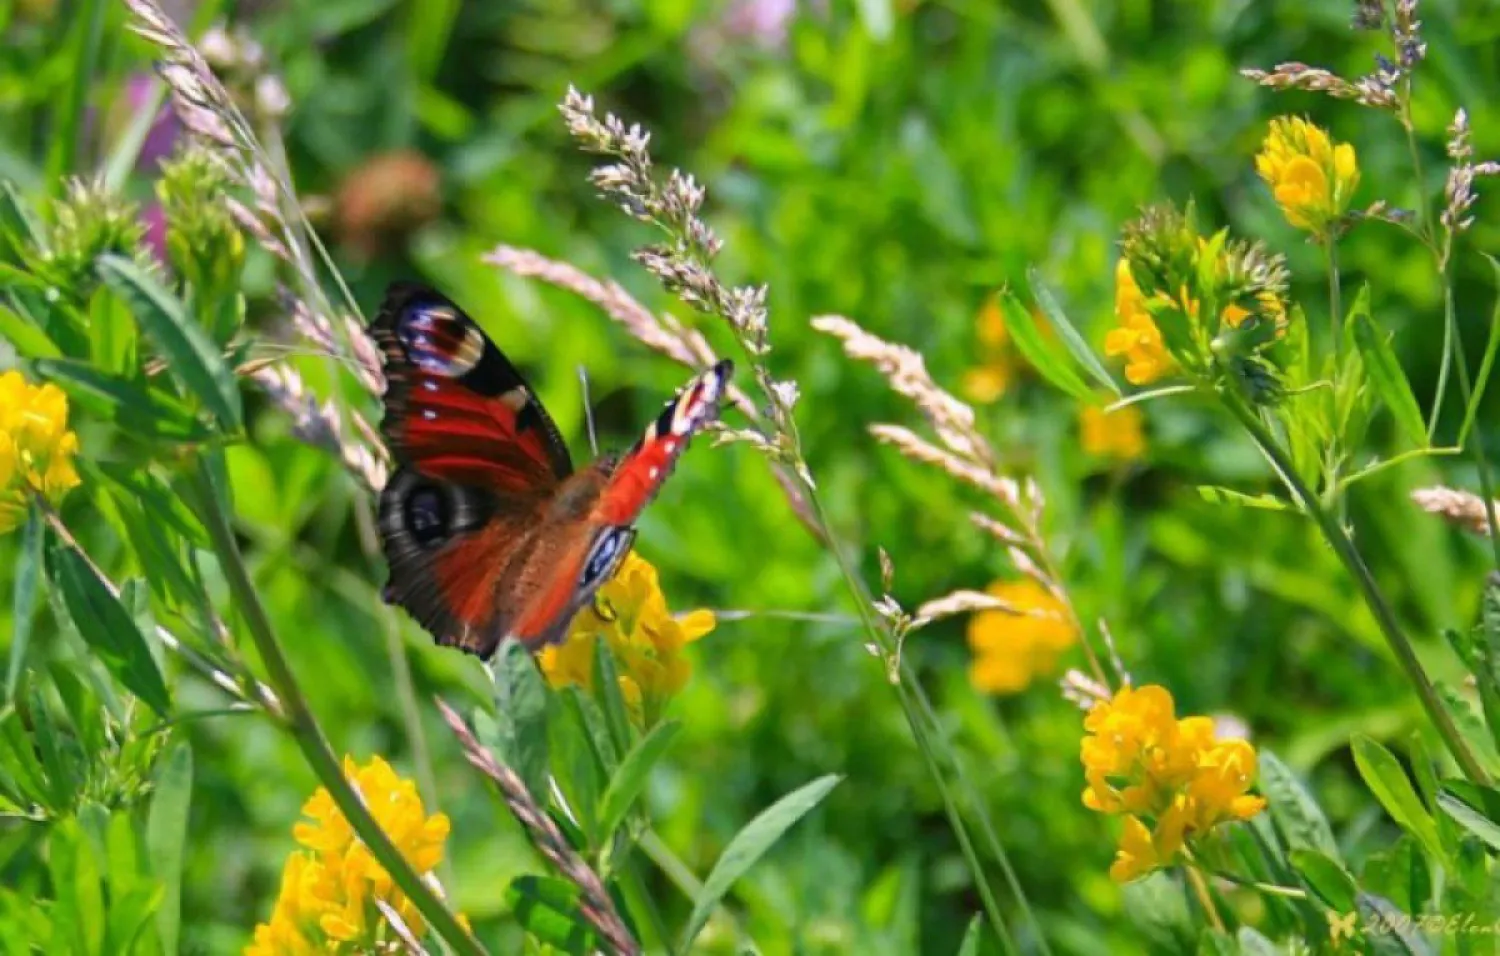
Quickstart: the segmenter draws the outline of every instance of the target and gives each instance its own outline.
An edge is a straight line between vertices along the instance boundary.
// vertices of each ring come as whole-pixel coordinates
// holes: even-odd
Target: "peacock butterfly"
[[[391,285],[369,333],[383,354],[386,375],[384,435],[399,466],[379,496],[379,530],[390,571],[384,599],[405,609],[441,643],[488,658],[508,635],[532,650],[564,638],[571,621],[616,570],[634,542],[633,522],[659,489],[695,432],[716,418],[733,364],[726,359],[690,380],[668,404],[637,443],[621,456],[604,456],[577,472],[555,424],[518,371],[470,317],[444,295],[420,284],[401,282]]]

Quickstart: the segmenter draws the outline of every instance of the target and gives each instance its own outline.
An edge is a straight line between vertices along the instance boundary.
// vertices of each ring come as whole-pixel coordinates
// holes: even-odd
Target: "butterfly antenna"
[[[583,395],[583,405],[589,442],[592,454],[597,457],[598,450],[595,427],[589,393],[588,379],[585,367],[581,365],[577,368]]]

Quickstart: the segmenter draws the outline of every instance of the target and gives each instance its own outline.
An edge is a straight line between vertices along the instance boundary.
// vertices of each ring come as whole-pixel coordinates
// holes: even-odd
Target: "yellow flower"
[[[717,624],[711,611],[697,610],[675,617],[670,613],[654,566],[631,551],[614,577],[600,588],[594,605],[581,612],[573,623],[565,642],[545,648],[537,658],[542,671],[553,688],[576,685],[592,691],[595,644],[602,635],[617,663],[621,693],[636,719],[649,724],[664,704],[686,684],[692,667],[683,654],[685,646],[710,632]]]
[[[987,298],[976,319],[976,354],[979,362],[965,373],[962,385],[963,394],[973,402],[988,403],[998,400],[1008,389],[1018,370],[1017,358],[998,296],[993,295]]]
[[[987,589],[987,593],[1014,606],[1016,613],[1000,610],[980,611],[971,618],[968,627],[968,641],[974,654],[970,670],[970,682],[979,690],[990,693],[1009,694],[1024,690],[1035,678],[1048,676],[1055,671],[1058,657],[1076,642],[1077,634],[1064,618],[1065,608],[1050,592],[1029,578],[1013,581],[997,581]]]
[[[1130,405],[1108,412],[1096,405],[1085,405],[1080,412],[1080,443],[1085,454],[1125,461],[1141,458],[1145,451],[1145,441],[1143,431],[1143,415],[1136,406]]]
[[[1252,818],[1266,807],[1265,799],[1248,793],[1258,769],[1254,749],[1244,740],[1217,740],[1213,719],[1198,716],[1176,719],[1174,700],[1164,687],[1150,685],[1137,689],[1125,687],[1110,700],[1097,704],[1085,718],[1080,753],[1087,783],[1082,802],[1091,810],[1125,815],[1125,831],[1110,876],[1124,882],[1161,867],[1172,865],[1180,850],[1221,823]]]
[[[1119,326],[1106,333],[1105,352],[1110,357],[1124,356],[1126,360],[1125,375],[1129,382],[1136,385],[1149,384],[1172,371],[1174,363],[1163,342],[1161,334],[1147,309],[1146,300],[1135,280],[1127,260],[1122,257],[1117,264],[1115,312]]]
[[[1360,177],[1354,148],[1348,144],[1335,144],[1326,131],[1299,117],[1278,117],[1272,120],[1262,150],[1256,157],[1256,167],[1260,176],[1270,187],[1274,197],[1291,225],[1325,238],[1347,211]]]
[[[277,902],[269,920],[257,927],[244,956],[295,956],[305,953],[369,951],[394,937],[375,901],[386,903],[416,936],[425,933],[425,921],[356,834],[325,788],[319,788],[302,808],[311,821],[296,824],[292,833],[303,849],[289,854]],[[450,830],[448,818],[440,813],[427,816],[415,783],[400,776],[378,755],[361,768],[346,756],[343,770],[377,822],[418,875],[430,880],[443,855],[443,847]]]
[[[81,482],[72,461],[78,450],[77,435],[67,429],[68,404],[66,395],[54,385],[30,386],[17,370],[0,373],[0,534],[13,530],[24,520],[29,493],[38,492],[54,504]]]

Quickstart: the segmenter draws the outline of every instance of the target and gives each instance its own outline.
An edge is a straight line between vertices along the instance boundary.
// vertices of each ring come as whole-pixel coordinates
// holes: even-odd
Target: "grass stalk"
[[[208,534],[232,596],[243,617],[285,713],[285,723],[305,759],[362,841],[439,936],[460,956],[486,956],[486,951],[461,925],[431,887],[418,876],[373,817],[344,774],[280,646],[235,539],[227,514],[220,504],[205,463],[200,459],[190,473],[189,490]]]
[[[1356,582],[1382,633],[1436,729],[1465,776],[1476,785],[1491,786],[1491,778],[1477,760],[1460,734],[1422,666],[1411,642],[1402,629],[1367,565],[1345,529],[1323,505],[1297,474],[1289,458],[1259,417],[1237,395],[1225,394],[1225,404],[1262,450],[1308,515],[1313,519],[1349,574]]]

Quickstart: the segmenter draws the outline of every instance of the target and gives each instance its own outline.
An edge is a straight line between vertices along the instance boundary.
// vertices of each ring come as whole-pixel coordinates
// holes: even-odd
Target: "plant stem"
[[[1342,335],[1342,316],[1340,276],[1336,237],[1330,236],[1326,244],[1326,255],[1329,278],[1330,325],[1332,337],[1331,348],[1336,364],[1340,354]]]
[[[1500,525],[1497,521],[1494,480],[1489,464],[1482,429],[1476,426],[1469,431],[1473,442],[1474,457],[1489,528],[1489,537],[1496,568],[1500,570]],[[1472,404],[1474,388],[1468,372],[1466,354],[1461,338],[1457,333],[1456,306],[1451,282],[1445,282],[1445,329],[1452,330],[1451,335],[1461,394],[1466,408]],[[1450,334],[1445,331],[1445,339]]]
[[[224,509],[220,505],[205,463],[201,458],[191,470],[189,487],[234,600],[239,607],[285,713],[285,723],[310,766],[361,840],[438,935],[462,956],[487,956],[486,951],[458,922],[452,912],[412,868],[374,818],[346,778],[315,717],[276,638],[269,619],[252,582]]]
[[[974,879],[990,924],[1009,954],[1018,952],[986,878],[961,813],[948,786],[932,745],[935,739],[946,761],[962,774],[955,756],[941,731],[934,724],[931,735],[923,715],[934,713],[909,664],[902,660],[902,681],[896,684],[897,695],[915,740],[943,801],[945,811]],[[832,553],[851,592],[865,629],[887,656],[894,653],[888,632],[874,617],[862,580],[856,573],[833,534],[827,514],[815,487],[804,481],[804,492],[812,506],[826,545]],[[1050,952],[1019,885],[1013,884],[1018,900],[1031,921],[1042,951]],[[993,847],[1007,872],[1011,872],[1007,856],[994,838],[993,830],[985,825]],[[979,815],[987,817],[970,785],[962,780]],[[913,698],[921,698],[920,712]],[[800,443],[794,433],[794,442],[800,451]]]
[[[1424,708],[1458,765],[1471,782],[1485,787],[1491,784],[1490,776],[1477,761],[1458,731],[1421,664],[1410,641],[1404,633],[1368,567],[1346,531],[1322,505],[1296,472],[1286,454],[1260,419],[1238,396],[1227,393],[1223,396],[1227,406],[1260,447],[1308,515],[1312,517],[1350,575],[1355,579],[1387,642],[1418,695]]]
[[[1211,892],[1203,875],[1196,865],[1187,863],[1184,867],[1188,879],[1213,928],[1218,932],[1227,933],[1227,929],[1212,898]]]

